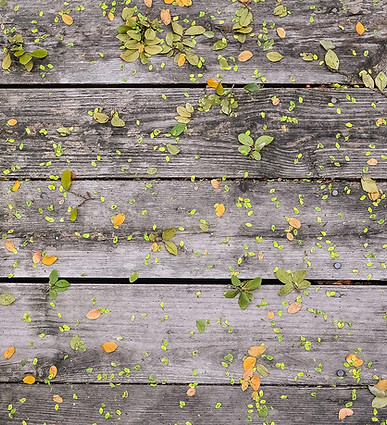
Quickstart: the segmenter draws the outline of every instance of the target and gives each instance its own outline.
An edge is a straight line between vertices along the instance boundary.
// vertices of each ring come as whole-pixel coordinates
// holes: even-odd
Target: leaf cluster
[[[250,131],[249,130],[244,133],[239,134],[238,139],[241,144],[238,148],[238,150],[241,154],[245,156],[249,156],[256,160],[261,160],[261,155],[260,151],[266,146],[270,144],[274,139],[273,137],[265,135],[258,137],[255,142],[250,135]]]
[[[377,87],[381,92],[386,88],[387,84],[387,76],[382,71],[378,73],[375,79],[365,70],[361,70],[359,73],[360,78],[361,77],[364,84],[367,88],[373,89],[376,85]]]
[[[56,299],[57,297],[57,293],[60,292],[64,292],[70,287],[70,283],[66,280],[63,279],[59,280],[58,273],[56,269],[55,269],[50,273],[49,280],[49,294],[52,299]]]
[[[254,291],[260,288],[262,281],[260,277],[255,278],[251,280],[247,280],[241,281],[238,277],[234,275],[231,279],[231,284],[228,291],[223,294],[227,298],[234,298],[239,294],[238,303],[241,309],[246,309],[249,305],[253,298],[253,291]]]
[[[125,126],[125,122],[120,118],[118,112],[116,111],[111,111],[109,115],[102,112],[101,112],[100,108],[96,108],[93,113],[93,117],[95,121],[99,123],[104,124],[110,121],[110,124],[114,127],[123,127]]]
[[[290,294],[294,290],[305,290],[311,285],[311,281],[305,280],[306,276],[306,270],[300,270],[293,273],[282,269],[280,269],[275,272],[277,279],[281,281],[285,285],[279,290],[278,295],[283,296]]]
[[[241,5],[241,6],[235,13],[235,24],[233,25],[234,37],[237,41],[243,44],[246,41],[247,35],[253,31],[253,29],[250,25],[253,21],[253,16],[251,11],[249,7],[245,5]]]
[[[375,397],[372,401],[372,407],[378,409],[380,409],[387,406],[387,380],[381,380],[374,386],[370,386],[368,387],[370,391]]]
[[[149,235],[149,239],[152,243],[152,251],[156,252],[161,249],[160,241],[164,244],[165,249],[171,254],[177,256],[177,247],[175,243],[170,240],[176,235],[177,229],[176,227],[166,229],[161,232],[161,236],[160,233],[152,233]]]
[[[236,110],[239,106],[239,105],[233,93],[229,90],[224,90],[223,95],[213,94],[205,94],[203,98],[199,99],[199,111],[209,112],[214,105],[219,104],[220,106],[220,112],[230,116],[234,115]]]
[[[175,118],[178,122],[179,123],[185,124],[189,123],[190,120],[193,112],[194,112],[194,108],[193,107],[190,103],[186,103],[186,105],[184,106],[178,106],[176,109],[178,114]]]

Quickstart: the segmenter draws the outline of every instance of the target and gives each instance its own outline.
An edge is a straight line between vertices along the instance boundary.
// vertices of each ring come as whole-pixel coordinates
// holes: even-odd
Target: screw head
[[[339,292],[335,292],[334,297],[336,298],[340,298],[341,297],[341,293]]]
[[[341,369],[338,369],[336,373],[338,377],[344,377],[345,375],[345,371]]]
[[[332,196],[337,196],[339,192],[337,191],[339,190],[334,189],[332,192]]]
[[[340,269],[342,267],[341,263],[337,262],[335,263],[334,264],[334,268],[336,269]]]

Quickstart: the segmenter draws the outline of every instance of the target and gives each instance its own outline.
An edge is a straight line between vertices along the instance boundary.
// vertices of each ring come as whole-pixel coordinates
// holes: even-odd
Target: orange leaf
[[[246,380],[242,381],[241,388],[242,386],[242,391],[245,391],[248,387],[249,386],[248,381],[244,381]]]
[[[53,365],[52,365],[49,370],[49,374],[53,377],[51,378],[55,378],[57,375],[57,367]]]
[[[179,67],[183,66],[186,60],[186,57],[182,55],[180,55],[178,62],[178,66],[181,66]]]
[[[44,264],[48,266],[52,265],[53,264],[57,261],[57,257],[55,256],[45,256],[47,257],[43,257],[42,262]]]
[[[275,107],[276,106],[280,103],[280,99],[276,97],[272,98],[272,103]]]
[[[152,252],[157,252],[158,250],[159,245],[158,244],[157,242],[153,242],[151,248]]]
[[[116,343],[112,342],[107,342],[101,345],[102,349],[107,353],[110,353],[115,351],[118,347]]]
[[[207,80],[207,84],[208,86],[213,88],[217,88],[217,87],[219,83],[213,78],[211,78]]]
[[[365,28],[363,24],[361,22],[357,22],[356,26],[356,30],[359,35],[361,35],[365,32]]]
[[[107,16],[110,21],[113,21],[114,19],[114,14],[111,12],[109,12]]]
[[[125,214],[123,213],[122,213],[115,215],[113,218],[113,224],[114,226],[118,226],[122,225],[125,220]]]
[[[275,316],[275,313],[273,311],[269,311],[267,315],[268,319],[272,320]]]
[[[256,391],[259,389],[260,385],[260,378],[257,376],[253,376],[251,380],[251,386],[255,392]]]
[[[253,400],[257,402],[259,398],[258,392],[257,391],[253,391],[251,397]]]
[[[17,120],[15,119],[12,119],[8,120],[7,124],[10,126],[15,126],[17,124]]]
[[[87,313],[86,317],[91,320],[95,320],[99,318],[101,316],[101,312],[100,309],[93,309]]]
[[[285,38],[286,34],[286,32],[284,28],[280,27],[278,27],[277,30],[277,34],[281,39]]]
[[[33,256],[33,262],[36,264],[38,264],[41,260],[42,257],[40,252],[36,252]]]
[[[70,15],[64,14],[62,14],[62,18],[63,22],[67,25],[72,25],[73,23],[73,19]]]
[[[152,6],[152,0],[144,0],[144,4],[149,8],[153,7]]]
[[[5,245],[6,249],[10,252],[14,252],[15,248],[15,246],[13,242],[9,241],[5,241]]]
[[[341,420],[347,417],[348,416],[352,416],[353,414],[354,413],[352,409],[347,408],[344,408],[340,409],[338,416],[339,419]]]
[[[34,384],[36,380],[34,376],[30,375],[28,375],[24,377],[23,381],[25,384],[29,384],[30,385]]]
[[[174,0],[164,0],[165,4],[172,4]]]
[[[215,179],[212,179],[211,182],[212,187],[215,189],[219,189],[220,185],[219,181]]]
[[[346,362],[356,367],[359,367],[364,363],[363,360],[359,359],[355,354],[351,354],[346,357]]]
[[[169,25],[171,21],[171,17],[169,9],[162,9],[160,13],[160,15],[161,19],[165,25]]]
[[[196,389],[194,388],[189,388],[186,393],[188,395],[186,396],[193,397],[195,395],[196,391]]]
[[[293,228],[300,229],[301,225],[300,219],[299,221],[297,218],[289,218],[288,223],[289,221],[289,225],[293,227]]]
[[[218,217],[222,217],[225,211],[225,207],[224,204],[216,204],[215,210]]]
[[[289,241],[293,241],[294,239],[294,237],[292,233],[291,232],[287,232],[286,236]]]
[[[293,314],[294,314],[301,310],[302,304],[296,301],[290,304],[289,303],[288,309],[288,313]]]
[[[192,4],[192,0],[181,0],[181,2],[182,2],[184,6],[191,6]]]
[[[379,198],[380,194],[379,192],[371,192],[373,193],[368,193],[368,196],[370,200],[375,201]]]
[[[247,50],[243,51],[238,55],[238,60],[241,62],[245,62],[249,60],[253,55],[254,54],[250,51]]]
[[[384,380],[380,380],[375,386],[378,390],[383,391],[387,391],[387,379],[382,379]]]
[[[369,165],[374,166],[378,164],[378,163],[377,159],[372,158],[368,160],[367,163]]]
[[[12,192],[16,192],[20,187],[21,184],[20,181],[15,181],[15,182],[12,187],[11,190]]]
[[[244,372],[243,376],[243,380],[244,380],[248,381],[253,375],[253,369],[251,368],[249,369],[248,369]]]
[[[247,369],[251,369],[255,366],[257,359],[254,357],[247,357],[243,362],[243,367],[244,371],[249,370]]]
[[[10,359],[13,355],[15,352],[15,347],[11,347],[5,351],[4,354],[4,358],[6,359]]]
[[[264,345],[263,344],[259,346],[252,346],[248,351],[248,353],[250,356],[257,357],[264,353],[266,349]]]
[[[59,395],[55,394],[57,395],[53,395],[53,401],[54,401],[59,404],[63,402],[63,398]]]

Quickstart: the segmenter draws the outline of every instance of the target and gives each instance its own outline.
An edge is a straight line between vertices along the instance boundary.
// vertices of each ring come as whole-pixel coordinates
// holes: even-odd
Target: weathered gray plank
[[[263,357],[260,361],[269,369],[269,376],[261,379],[264,385],[356,385],[356,381],[344,363],[347,356],[357,350],[363,350],[357,355],[364,361],[359,384],[375,384],[375,376],[385,377],[387,364],[385,338],[387,303],[387,288],[383,286],[361,287],[313,286],[302,297],[302,310],[296,314],[289,314],[284,301],[293,302],[298,294],[292,294],[284,298],[277,296],[279,285],[264,285],[256,292],[252,303],[247,310],[240,310],[236,299],[226,299],[223,295],[227,285],[159,285],[147,282],[143,284],[74,284],[64,293],[59,294],[55,308],[51,307],[47,291],[48,285],[10,283],[1,285],[1,291],[12,293],[17,299],[11,306],[0,308],[0,382],[21,382],[26,373],[32,373],[40,382],[47,378],[50,366],[55,365],[58,370],[54,383],[96,383],[100,382],[149,383],[150,375],[159,383],[164,381],[171,383],[229,384],[232,377],[238,383],[243,373],[242,360],[251,346],[264,343],[267,349],[265,355],[273,356],[272,360]],[[70,347],[70,339],[76,334],[81,336],[87,352],[73,351]],[[85,318],[86,314],[93,308],[102,308],[111,310],[95,321]],[[107,355],[100,346],[107,341],[114,341],[119,345],[115,352]],[[203,335],[195,328],[198,319],[211,320]],[[11,359],[5,360],[2,353],[13,345],[17,350]],[[311,343],[309,351],[302,346],[301,336]],[[125,367],[130,369],[130,376],[119,374]],[[275,313],[273,321],[267,319],[269,310]],[[168,341],[167,350],[160,349],[164,339]],[[23,321],[24,313],[30,313],[30,322]],[[337,370],[345,371],[344,379],[337,376]],[[233,362],[223,359],[229,354],[233,355]],[[65,325],[71,329],[63,332],[59,329]],[[106,377],[100,380],[97,375],[106,373]],[[267,304],[257,309],[264,299]],[[327,315],[317,314],[313,310],[318,310]],[[226,368],[221,363],[225,361],[230,365]],[[161,359],[169,359],[167,366]],[[284,370],[277,366],[284,362]],[[25,367],[20,364],[26,358]],[[94,296],[97,304],[91,303]]]
[[[249,395],[236,387],[221,387],[205,385],[198,386],[195,397],[186,397],[187,386],[159,386],[152,388],[146,386],[124,385],[111,388],[105,385],[76,385],[72,387],[65,385],[40,386],[2,385],[0,387],[0,417],[2,425],[14,425],[15,420],[24,420],[30,425],[46,423],[89,425],[93,423],[105,423],[105,413],[111,413],[110,421],[134,425],[157,423],[162,425],[173,424],[211,424],[215,425],[246,424],[248,414],[252,419],[252,423],[262,423],[266,419],[259,418],[257,412],[248,413]],[[338,411],[353,399],[351,389],[333,388],[306,388],[263,386],[263,398],[270,410],[265,423],[274,423],[280,425],[286,425],[294,421],[301,425],[343,424],[338,418]],[[383,409],[374,417],[371,405],[372,396],[367,389],[357,389],[356,393],[357,397],[353,404],[354,415],[345,419],[345,424],[356,424],[369,425],[373,424],[372,418],[377,417],[380,421],[386,418]],[[14,419],[10,419],[6,410],[10,403],[17,408]],[[63,402],[56,411],[55,404],[52,398],[56,393],[63,398]],[[28,399],[22,404],[19,400],[23,397]],[[103,414],[98,413],[103,402]],[[122,397],[126,390],[128,393],[126,398]],[[180,408],[180,402],[185,402],[184,406]],[[78,397],[73,400],[73,393]],[[220,407],[216,408],[217,403],[221,403]],[[120,415],[115,412],[118,408]],[[281,399],[281,395],[288,397]]]
[[[85,275],[89,277],[126,278],[136,269],[143,278],[167,277],[182,278],[228,278],[231,265],[247,276],[257,275],[272,279],[274,267],[293,269],[308,268],[308,277],[312,279],[386,279],[385,198],[374,204],[370,201],[358,182],[337,181],[332,183],[284,181],[280,182],[238,181],[222,182],[219,190],[215,190],[209,181],[74,181],[67,198],[60,191],[60,182],[34,181],[23,181],[18,192],[10,192],[11,182],[0,182],[1,206],[1,233],[16,245],[17,255],[7,250],[3,241],[0,250],[0,276],[6,276],[11,273],[16,277],[45,277],[52,268],[40,264],[33,269],[32,256],[38,251],[59,257],[54,266],[63,276],[76,277]],[[144,239],[144,235],[152,232],[155,225],[159,231],[174,226],[183,227],[172,240],[178,245],[183,241],[176,257],[168,253],[164,248],[158,253],[151,252],[151,242]],[[289,228],[285,217],[295,217],[300,219],[302,226],[293,242],[287,241],[285,229]],[[80,207],[76,222],[69,221],[69,209],[81,204],[88,191],[93,198]],[[126,215],[125,221],[118,229],[114,229],[110,219],[119,212]],[[226,211],[222,218],[216,216],[214,207],[216,203],[225,205]],[[201,219],[209,223],[209,232],[204,232],[200,227]],[[386,191],[386,183],[379,183],[380,190]],[[251,206],[245,205],[243,199],[249,199]],[[240,268],[236,263],[242,257]],[[260,251],[264,258],[258,259]]]
[[[79,178],[112,177],[129,178],[147,176],[148,167],[157,167],[157,177],[218,177],[225,174],[229,177],[240,177],[247,171],[250,177],[289,178],[322,177],[358,178],[365,169],[375,178],[387,178],[385,137],[387,133],[385,124],[375,125],[387,108],[387,100],[379,93],[364,89],[347,90],[327,89],[264,89],[254,96],[241,89],[235,90],[239,104],[238,117],[230,117],[219,113],[219,107],[207,113],[196,111],[187,131],[179,140],[180,153],[176,156],[157,150],[166,143],[174,143],[174,138],[165,136],[175,124],[176,108],[190,101],[196,110],[200,98],[207,92],[203,89],[74,89],[70,90],[0,90],[1,149],[0,172],[13,177],[47,177],[69,167]],[[274,141],[262,151],[262,160],[258,162],[238,153],[238,134],[248,130],[255,139],[264,133],[274,137]],[[104,107],[107,112],[118,110],[126,123],[126,128],[116,128],[96,123],[87,113],[97,107]],[[60,126],[75,127],[69,137],[61,137],[56,130]],[[62,145],[65,149],[59,158],[55,153],[53,143]],[[281,121],[282,116],[297,118],[298,124]],[[10,118],[18,119],[18,124],[13,127],[5,125]],[[273,106],[271,99],[275,95],[282,101],[278,106]],[[156,138],[149,137],[156,128],[162,132]],[[380,162],[373,167],[366,163],[372,158]],[[289,113],[290,102],[295,102],[295,109]],[[356,98],[356,103],[347,100],[346,96]],[[336,108],[340,108],[341,114],[336,113]],[[189,99],[184,96],[185,92],[189,93]],[[43,128],[48,135],[40,133]],[[266,124],[267,132],[261,129]],[[168,154],[171,161],[165,161]],[[327,105],[333,101],[334,107]]]
[[[196,22],[215,32],[214,40],[198,36],[196,53],[207,61],[200,70],[189,65],[178,68],[171,58],[161,57],[152,57],[153,71],[148,73],[147,66],[126,64],[123,72],[120,67],[125,63],[120,58],[119,42],[116,38],[116,27],[122,23],[120,16],[123,6],[117,5],[116,17],[112,23],[104,16],[96,1],[87,0],[83,2],[84,11],[76,11],[73,5],[69,5],[74,22],[70,27],[65,25],[57,13],[64,8],[62,1],[57,0],[46,3],[36,0],[20,4],[15,0],[8,0],[8,6],[2,8],[1,22],[7,30],[15,26],[24,34],[26,47],[32,49],[37,45],[50,51],[47,59],[39,63],[55,65],[53,69],[35,70],[29,74],[16,66],[11,72],[2,72],[2,82],[6,84],[33,83],[105,83],[116,84],[125,81],[132,83],[186,83],[190,81],[190,74],[195,74],[196,81],[201,82],[220,73],[228,83],[252,82],[254,71],[258,69],[269,83],[324,83],[358,81],[358,74],[361,70],[376,67],[378,71],[386,69],[385,52],[386,28],[383,22],[387,11],[384,0],[376,3],[345,0],[315,1],[313,5],[295,0],[287,0],[286,5],[291,14],[284,18],[273,16],[275,4],[267,1],[250,4],[255,20],[253,26],[255,35],[242,45],[232,38],[232,19],[240,4],[218,0],[210,2],[196,0],[190,8],[170,7],[172,14]],[[340,73],[332,73],[318,62],[324,58],[325,51],[319,45],[320,39],[331,39],[341,60]],[[257,46],[258,37],[263,37],[263,22],[267,22],[268,38],[276,40],[274,48],[285,56],[280,63],[268,62],[262,47]],[[221,70],[217,58],[219,53],[227,57],[236,57],[245,49],[251,50],[255,56],[246,63],[240,63],[238,72]],[[161,9],[167,7],[162,0],[155,0],[151,10],[146,10],[142,1],[131,2],[152,18],[158,17]],[[230,44],[225,50],[212,51],[213,43],[225,36]],[[305,52],[316,53],[320,59],[313,62],[304,62],[299,55]],[[287,35],[283,41],[277,36],[275,28],[270,28],[273,23],[286,29]],[[355,26],[359,19],[369,30],[361,36],[356,33]],[[199,12],[204,11],[206,15],[200,19]],[[20,6],[16,14],[13,9],[16,5]],[[161,69],[161,62],[166,62],[165,68]],[[138,71],[135,76],[131,76],[134,69]],[[42,42],[33,43],[38,37]],[[55,17],[59,17],[59,21],[55,24]],[[45,14],[39,18],[39,11]],[[196,76],[202,72],[202,79]],[[30,23],[35,19],[37,24]],[[3,36],[4,45],[7,39]],[[33,29],[39,30],[32,34]],[[42,40],[44,34],[47,38]]]

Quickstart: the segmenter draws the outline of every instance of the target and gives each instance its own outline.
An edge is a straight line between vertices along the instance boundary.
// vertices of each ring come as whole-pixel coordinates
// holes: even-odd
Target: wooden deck
[[[370,388],[387,377],[387,350],[385,340],[387,324],[387,208],[387,89],[371,88],[361,71],[365,69],[374,80],[381,71],[387,74],[387,5],[385,0],[250,1],[245,5],[233,0],[193,1],[190,7],[141,0],[106,2],[87,0],[81,3],[0,0],[1,52],[11,47],[9,36],[22,33],[25,52],[46,48],[47,58],[33,58],[34,68],[28,73],[13,55],[10,69],[0,69],[0,347],[0,425],[44,425],[159,424],[166,425],[315,424],[387,425],[387,407],[375,408]],[[204,61],[200,68],[186,63],[180,66],[164,54],[152,55],[147,65],[123,62],[117,32],[123,7],[138,7],[138,12],[153,21],[166,8],[185,29],[195,24],[213,32],[195,36],[192,51]],[[224,297],[233,274],[244,280],[262,276],[263,282],[247,309],[241,310],[237,300]],[[203,98],[216,92],[206,84],[210,77],[222,82],[238,106],[231,115],[222,112],[219,103],[203,111]],[[276,279],[275,270],[306,270],[311,286],[282,297],[277,294],[283,284]],[[265,134],[274,140],[262,149],[260,162],[240,154],[238,135],[249,130],[254,140]],[[265,345],[254,369],[261,382],[254,401],[251,384],[245,392],[241,387],[250,347]],[[245,6],[253,13],[252,30],[243,44],[234,39],[235,12]],[[177,111],[188,102],[195,108],[184,132],[173,135]],[[54,270],[72,285],[53,300],[49,292],[49,274]],[[126,124],[121,128],[99,123],[92,117],[96,108],[109,115],[117,111]],[[323,39],[332,42],[341,65],[334,71],[324,63]],[[171,255],[167,250],[163,230],[176,228]],[[71,189],[65,190],[60,181],[65,169],[72,172]],[[366,178],[374,179],[378,192],[365,190]],[[171,27],[161,23],[158,37],[164,40]],[[276,63],[267,58],[267,53],[278,52],[284,57]],[[237,58],[245,49],[254,55],[244,63]],[[53,265],[45,265],[38,256],[57,257]],[[101,346],[113,341],[117,348],[108,354]],[[227,39],[226,48],[214,51],[214,43]],[[113,225],[116,214],[125,214],[123,224]],[[343,408],[351,409],[353,414],[339,420]],[[99,317],[91,321],[86,315],[97,308]],[[6,306],[4,294],[12,294],[14,302]],[[75,220],[69,220],[74,207],[79,211]],[[140,278],[131,284],[129,279],[136,271]]]

